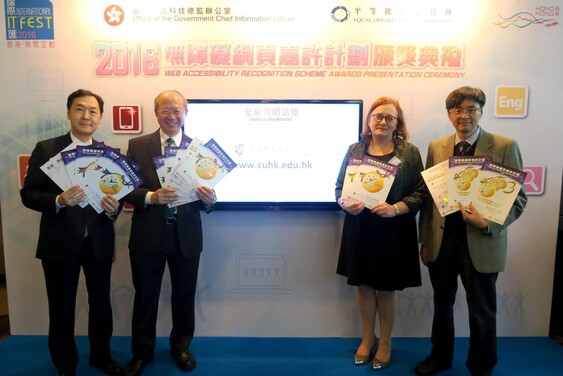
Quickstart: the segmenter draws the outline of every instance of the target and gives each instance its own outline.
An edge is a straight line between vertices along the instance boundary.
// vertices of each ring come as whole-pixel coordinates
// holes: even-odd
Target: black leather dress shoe
[[[107,359],[109,360],[101,361],[90,361],[90,365],[99,369],[105,374],[113,376],[119,376],[123,375],[123,371],[113,359]]]
[[[193,354],[188,350],[179,352],[172,350],[171,353],[172,356],[175,360],[177,366],[180,370],[187,371],[193,370],[196,366],[196,360]]]
[[[137,358],[133,357],[130,361],[125,367],[123,370],[123,375],[126,376],[136,376],[141,374],[144,369],[144,367],[150,362],[146,360],[141,358]]]
[[[431,376],[435,374],[440,371],[446,370],[451,368],[451,364],[442,363],[438,361],[431,357],[428,357],[422,362],[417,365],[414,370],[415,374],[421,376]]]

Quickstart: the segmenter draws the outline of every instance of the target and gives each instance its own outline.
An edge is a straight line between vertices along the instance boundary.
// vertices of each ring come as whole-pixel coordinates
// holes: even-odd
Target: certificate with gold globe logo
[[[213,138],[204,144],[199,138],[193,138],[189,143],[173,150],[166,150],[164,158],[158,157],[153,160],[155,168],[163,186],[168,186],[176,189],[179,195],[179,199],[169,206],[175,206],[199,200],[195,193],[196,189],[202,185],[213,187],[221,181],[228,173],[234,169],[237,165],[220,145]]]
[[[526,177],[527,173],[492,161],[491,156],[454,156],[435,166],[422,172],[424,180],[441,215],[444,216],[459,210],[459,202],[466,206],[472,203],[483,218],[499,224],[503,224],[518,195]]]
[[[499,224],[503,224],[525,180],[527,173],[489,160],[483,164],[479,178],[475,185],[471,187],[471,195],[473,204],[484,218]]]
[[[190,153],[183,167],[186,172],[185,179],[194,192],[197,187],[201,185],[206,185],[212,187],[216,185],[234,169],[237,165],[220,145],[212,138],[208,142],[202,144],[200,148]]]
[[[393,183],[399,167],[394,164],[385,162],[377,158],[366,155],[361,158],[353,156],[348,157],[345,179],[341,196],[344,199],[350,199],[364,202],[366,208],[370,209],[378,202],[385,201]]]
[[[471,194],[472,190],[471,188],[478,185],[481,171],[484,163],[491,160],[491,156],[455,156],[449,158],[448,183],[448,187],[449,197],[448,202],[449,208],[453,211],[459,210],[459,202],[460,202],[467,206],[472,200]]]
[[[86,194],[86,198],[85,202],[93,207],[96,212],[101,213],[103,209],[100,204],[102,197],[107,194],[113,195],[116,199],[120,199],[137,187],[143,182],[138,173],[138,166],[115,149],[102,144],[98,144],[91,146],[78,146],[74,149],[68,150],[61,152],[71,184],[78,184],[83,188]]]

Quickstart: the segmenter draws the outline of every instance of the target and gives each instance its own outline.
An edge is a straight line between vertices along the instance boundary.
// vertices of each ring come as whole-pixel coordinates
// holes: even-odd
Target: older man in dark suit
[[[164,91],[156,97],[154,103],[154,111],[160,128],[156,132],[130,140],[127,154],[129,158],[141,165],[140,174],[144,181],[142,185],[124,199],[134,205],[134,209],[129,247],[135,296],[132,324],[132,347],[133,357],[125,368],[125,374],[129,376],[141,374],[145,366],[154,359],[157,313],[163,274],[167,263],[170,272],[172,295],[171,299],[172,317],[172,329],[169,339],[171,354],[180,370],[192,370],[196,365],[196,360],[189,348],[194,333],[195,321],[195,296],[200,254],[202,250],[202,230],[200,210],[210,211],[216,200],[215,192],[212,188],[205,186],[198,187],[196,194],[199,200],[180,205],[173,210],[166,205],[178,199],[178,191],[169,187],[162,187],[153,163],[153,158],[163,154],[165,146],[173,145],[178,146],[191,140],[181,131],[188,111],[186,99],[178,91]]]
[[[496,333],[496,282],[499,272],[504,270],[507,254],[507,227],[520,217],[527,203],[527,197],[522,187],[503,224],[498,224],[484,219],[471,203],[465,208],[460,202],[460,211],[442,217],[431,199],[427,199],[421,212],[419,238],[422,244],[420,254],[423,263],[428,266],[430,278],[434,291],[434,313],[432,329],[432,350],[429,357],[415,367],[415,374],[429,376],[451,367],[454,353],[454,329],[453,306],[455,302],[458,275],[465,287],[470,321],[470,342],[466,365],[471,374],[482,376],[491,375],[497,362]],[[491,156],[494,162],[522,171],[522,158],[518,145],[514,140],[486,132],[479,124],[486,99],[485,95],[479,88],[461,87],[450,93],[446,100],[446,107],[450,121],[455,129],[456,133],[431,142],[428,149],[426,168],[430,168],[454,155]]]
[[[81,267],[84,272],[88,295],[89,309],[88,335],[91,349],[90,363],[110,375],[121,375],[121,370],[111,358],[110,343],[113,327],[112,310],[110,300],[110,280],[114,251],[114,222],[120,209],[120,204],[112,195],[102,197],[101,205],[105,212],[98,214],[90,205],[83,208],[79,204],[85,199],[85,193],[81,186],[75,185],[63,191],[41,170],[41,166],[68,146],[97,144],[93,136],[103,116],[103,99],[90,91],[80,89],[70,94],[67,101],[67,115],[71,128],[70,133],[38,143],[32,153],[23,187],[20,192],[22,201],[26,207],[41,212],[40,231],[36,257],[42,260],[49,305],[49,347],[52,360],[60,375],[75,375],[79,357],[74,337],[76,297]]]

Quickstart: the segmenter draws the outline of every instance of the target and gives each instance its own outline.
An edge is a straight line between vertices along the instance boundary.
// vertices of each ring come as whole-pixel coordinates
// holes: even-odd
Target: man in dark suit
[[[163,274],[167,263],[170,275],[172,295],[171,301],[172,321],[172,329],[169,339],[171,354],[180,370],[192,370],[196,365],[196,360],[189,348],[194,333],[195,321],[195,296],[200,254],[202,250],[202,230],[200,210],[210,211],[216,200],[215,191],[207,186],[201,186],[195,191],[199,200],[177,206],[172,210],[166,205],[178,199],[178,191],[169,187],[162,187],[153,163],[153,158],[163,154],[165,147],[171,145],[179,146],[192,141],[181,131],[188,111],[186,99],[178,91],[165,91],[157,96],[154,101],[154,111],[160,128],[154,133],[129,140],[127,156],[141,166],[140,174],[145,183],[125,197],[126,201],[134,205],[134,210],[129,245],[133,282],[135,294],[132,323],[132,347],[133,357],[124,370],[128,376],[141,374],[145,366],[153,360],[155,348],[157,314]]]
[[[85,191],[77,184],[63,191],[41,170],[41,166],[67,147],[96,144],[92,137],[103,116],[103,99],[90,91],[80,89],[70,94],[67,100],[67,115],[71,128],[70,133],[38,143],[32,153],[23,187],[20,192],[24,206],[42,213],[36,257],[42,260],[49,305],[49,349],[53,363],[61,375],[74,375],[79,357],[74,338],[75,308],[80,269],[83,268],[88,294],[89,312],[88,335],[91,349],[90,364],[110,375],[121,375],[121,370],[111,358],[110,343],[113,327],[112,310],[110,300],[110,284],[111,270],[114,254],[114,222],[120,210],[120,204],[113,196],[107,195],[101,199],[101,205],[105,212],[99,214],[89,205],[83,208],[79,204],[85,199]]]
[[[523,214],[527,200],[525,192],[521,189],[506,219],[502,225],[484,219],[471,203],[466,208],[460,203],[460,211],[442,217],[429,195],[421,212],[419,238],[422,244],[420,254],[423,263],[428,266],[430,278],[434,291],[434,313],[432,329],[432,350],[429,357],[414,368],[417,375],[428,376],[451,367],[454,353],[454,325],[453,310],[457,289],[457,279],[459,275],[465,288],[470,322],[470,342],[466,365],[472,375],[491,375],[497,362],[496,335],[496,282],[498,273],[504,270],[507,253],[507,227]],[[426,168],[430,168],[454,155],[491,156],[494,162],[522,171],[522,158],[518,145],[514,140],[486,132],[479,125],[486,99],[485,95],[479,88],[461,87],[450,93],[445,102],[449,118],[456,131],[454,135],[447,136],[431,142],[428,149]]]

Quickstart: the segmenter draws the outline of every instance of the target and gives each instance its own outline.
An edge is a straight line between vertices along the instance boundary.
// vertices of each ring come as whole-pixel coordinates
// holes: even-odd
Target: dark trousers
[[[156,335],[156,327],[163,274],[167,263],[170,276],[170,286],[165,286],[163,291],[170,294],[172,321],[172,328],[169,340],[170,346],[173,351],[182,351],[187,350],[193,338],[195,326],[195,297],[200,255],[187,258],[183,256],[179,248],[177,228],[174,224],[166,226],[167,235],[163,236],[165,240],[158,251],[151,255],[141,255],[131,250],[131,265],[135,294],[132,324],[132,356],[150,361],[154,358]]]
[[[453,357],[455,336],[453,311],[458,285],[457,280],[458,274],[465,289],[469,316],[470,342],[466,365],[472,375],[491,375],[497,362],[496,325],[496,282],[498,273],[481,273],[475,270],[470,258],[465,233],[456,237],[445,237],[437,260],[429,265],[429,273],[434,292],[434,312],[432,330],[432,342],[433,346],[431,356],[441,363],[446,364],[451,364]]]
[[[75,369],[78,362],[79,356],[74,337],[76,302],[76,298],[81,268],[83,268],[88,296],[88,335],[91,349],[90,360],[101,361],[110,359],[110,341],[113,329],[113,322],[110,295],[110,284],[112,260],[102,261],[96,260],[93,254],[89,237],[85,237],[77,259],[67,263],[44,260],[42,262],[48,298],[49,310],[49,325],[48,342],[52,361],[61,374]]]

